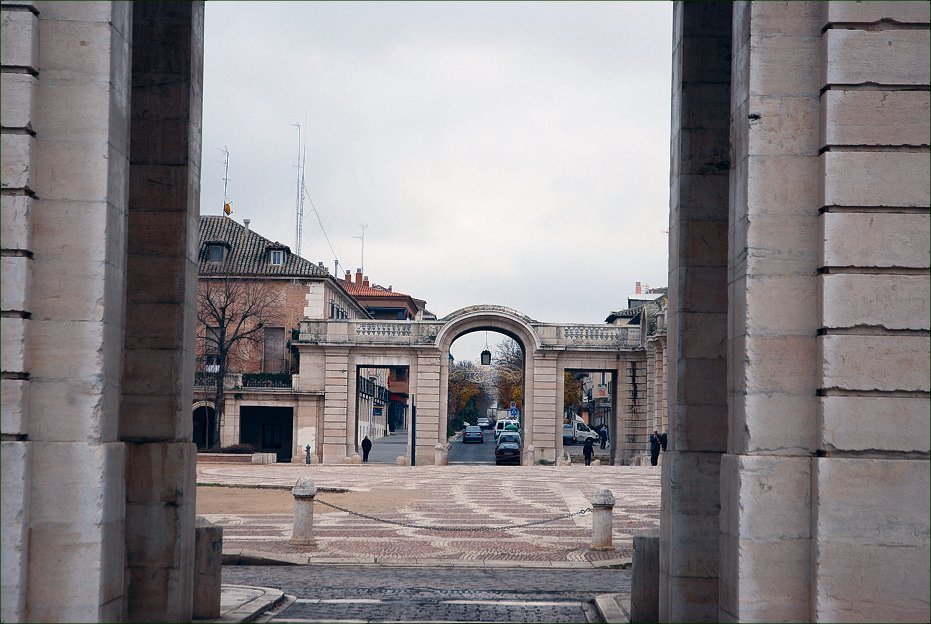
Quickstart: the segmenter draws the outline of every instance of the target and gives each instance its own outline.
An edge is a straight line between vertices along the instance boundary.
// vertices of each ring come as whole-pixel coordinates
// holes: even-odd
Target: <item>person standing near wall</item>
[[[372,441],[366,435],[361,443],[361,446],[363,454],[362,460],[364,463],[368,463],[368,457],[373,445]]]
[[[602,425],[599,431],[600,447],[602,450],[606,449],[609,437],[608,433],[608,429],[607,425]]]
[[[650,445],[650,459],[652,467],[658,465],[658,458],[660,450],[663,445],[662,436],[659,435],[658,430],[654,430],[649,439]]]

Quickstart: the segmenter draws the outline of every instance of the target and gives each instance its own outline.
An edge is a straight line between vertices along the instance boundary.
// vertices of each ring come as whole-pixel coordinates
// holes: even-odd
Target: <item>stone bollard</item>
[[[400,466],[408,466],[409,464],[409,458],[405,456],[398,456],[396,460],[396,464]]]
[[[359,465],[363,464],[361,456],[357,453],[354,453],[351,457],[351,464],[355,464]]]
[[[633,536],[633,552],[631,572],[630,622],[654,623],[659,621],[659,531],[655,530],[651,532]]]
[[[601,460],[599,459],[593,459],[591,463],[592,466],[601,466],[602,464]]]
[[[611,491],[606,489],[598,489],[591,500],[593,509],[592,530],[592,542],[591,549],[596,550],[613,550],[613,507],[615,503],[615,499]]]
[[[297,480],[296,484],[292,489],[292,494],[294,498],[294,516],[292,537],[290,543],[294,545],[304,545],[311,546],[315,545],[313,534],[313,508],[314,500],[317,490],[312,480],[306,477],[302,477]]]
[[[197,516],[195,524],[193,599],[193,618],[209,620],[219,618],[221,610],[222,532],[223,528],[210,522],[201,516]]]
[[[434,465],[441,466],[448,465],[448,457],[447,446],[441,443],[437,443],[434,448]]]

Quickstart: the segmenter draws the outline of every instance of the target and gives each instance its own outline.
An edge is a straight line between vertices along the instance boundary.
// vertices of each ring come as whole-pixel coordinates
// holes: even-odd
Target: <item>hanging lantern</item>
[[[491,364],[491,353],[487,348],[481,352],[481,365],[487,366]]]

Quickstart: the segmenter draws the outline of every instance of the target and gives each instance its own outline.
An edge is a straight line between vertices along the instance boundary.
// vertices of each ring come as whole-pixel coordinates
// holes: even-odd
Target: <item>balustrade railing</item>
[[[290,373],[242,373],[242,388],[292,388],[292,377]]]

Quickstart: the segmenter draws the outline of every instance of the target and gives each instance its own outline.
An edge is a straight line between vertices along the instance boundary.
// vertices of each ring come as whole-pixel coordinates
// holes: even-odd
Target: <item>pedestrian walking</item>
[[[654,430],[653,434],[651,434],[649,439],[650,445],[650,458],[652,466],[656,466],[658,462],[658,458],[660,450],[663,445],[662,436],[659,435],[658,430]]]
[[[599,431],[600,447],[602,450],[606,449],[608,442],[609,437],[608,434],[608,429],[606,425],[602,425]]]
[[[586,466],[590,466],[594,450],[593,449],[594,438],[589,437],[585,440],[583,450],[584,461]]]
[[[362,449],[363,453],[362,461],[367,464],[368,458],[373,445],[372,441],[366,435],[361,444]]]

